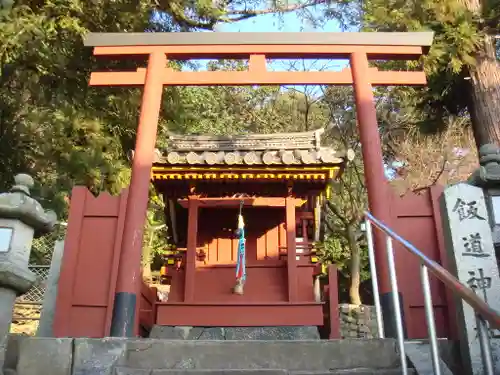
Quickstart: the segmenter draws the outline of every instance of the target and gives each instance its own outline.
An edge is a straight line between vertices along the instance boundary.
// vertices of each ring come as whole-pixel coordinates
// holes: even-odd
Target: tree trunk
[[[478,148],[482,145],[489,143],[500,145],[500,64],[496,55],[496,41],[492,35],[485,35],[483,43],[476,56],[476,61],[475,65],[469,68],[470,82],[470,101],[469,108],[476,144]],[[469,11],[477,16],[481,16],[483,12],[483,2],[486,0],[461,0],[463,4]]]
[[[476,58],[477,62],[475,66],[470,68],[471,88],[471,102],[470,111],[475,140],[478,147],[487,143],[492,143],[500,145],[500,65],[496,57],[495,44],[495,40],[492,36],[487,36],[484,41],[484,48]]]
[[[362,303],[360,295],[360,282],[361,284],[360,275],[360,249],[356,240],[355,227],[350,223],[347,227],[347,237],[351,255],[350,264],[350,273],[351,277],[349,291],[350,300],[351,304],[360,306]]]

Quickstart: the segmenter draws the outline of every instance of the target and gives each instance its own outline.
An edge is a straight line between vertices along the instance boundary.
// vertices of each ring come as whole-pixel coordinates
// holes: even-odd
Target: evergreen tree
[[[500,2],[484,0],[369,0],[360,4],[362,11],[362,29],[369,31],[414,31],[431,30],[435,32],[434,43],[429,54],[424,60],[424,65],[429,82],[427,90],[412,91],[412,95],[422,95],[416,103],[421,107],[427,130],[439,130],[446,122],[446,117],[450,114],[459,116],[468,111],[472,125],[477,146],[487,143],[500,143],[500,63],[498,59],[498,48],[496,35],[500,34]],[[415,64],[408,64],[410,68]]]

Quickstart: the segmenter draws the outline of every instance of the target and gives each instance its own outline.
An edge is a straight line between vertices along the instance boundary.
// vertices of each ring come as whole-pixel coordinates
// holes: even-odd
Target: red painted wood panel
[[[172,326],[224,326],[228,327],[235,326],[300,326],[307,325],[314,326],[323,324],[323,315],[322,304],[236,304],[228,305],[206,304],[183,304],[157,303],[157,324]]]
[[[185,276],[184,269],[181,269],[170,272],[169,274],[171,277],[171,283],[170,290],[168,296],[168,301],[171,302],[179,303],[184,301]]]
[[[106,193],[94,197],[85,187],[75,187],[72,192],[67,234],[61,269],[55,315],[54,331],[55,337],[104,337],[109,335],[109,330],[114,298],[116,280],[123,229],[123,219],[126,208],[128,190],[124,190],[119,196],[112,196]]]
[[[73,303],[76,305],[99,306],[107,306],[108,298],[110,291],[111,272],[113,259],[114,235],[116,231],[117,217],[111,217],[85,217],[82,224],[82,231],[85,235],[80,238],[80,248],[85,250],[78,252],[78,264],[73,275],[74,282]],[[88,235],[93,232],[95,235]],[[92,289],[91,294],[88,289]]]
[[[334,265],[328,265],[328,280],[327,293],[324,294],[328,301],[328,317],[329,339],[339,339],[341,338],[339,314],[338,282],[338,268]]]
[[[279,259],[279,249],[280,245],[279,240],[279,222],[275,225],[274,225],[266,232],[265,237],[266,244],[265,245],[267,259]]]
[[[402,197],[394,196],[391,203],[392,229],[402,237],[414,245],[428,257],[446,266],[445,251],[443,247],[440,216],[437,199],[443,188],[436,186],[418,193],[409,193]],[[423,294],[420,282],[420,267],[417,257],[405,250],[401,245],[394,241],[395,256],[399,290],[403,293],[404,303],[404,310],[409,339],[427,338],[428,336],[425,318]],[[449,304],[450,300],[450,294],[439,281],[430,275],[431,286],[437,331],[439,336],[453,338],[455,333],[454,320],[454,311],[453,306]]]
[[[141,290],[139,308],[138,319],[139,323],[138,325],[140,329],[139,332],[149,332],[155,323],[156,308],[157,298],[157,289],[149,286],[143,282],[141,286]]]
[[[197,268],[195,281],[196,279],[195,298],[195,302],[228,303],[237,301],[242,302],[282,302],[287,301],[286,274],[286,268],[283,266],[270,268],[258,267],[247,267],[247,280],[245,284],[244,295],[240,296],[232,293],[232,289],[235,284],[236,267]]]
[[[231,292],[235,282],[236,269],[234,264],[200,266],[196,269],[194,303],[219,303],[224,304],[238,302],[245,303],[270,302],[284,302],[288,301],[286,261],[276,261],[274,262],[264,262],[260,264],[255,264],[247,266],[247,282],[245,286],[245,292],[243,296],[235,295]],[[313,279],[314,265],[298,266],[297,274],[298,280],[298,302],[314,302],[313,286]],[[183,302],[184,278],[184,270],[171,272],[172,281],[168,301],[172,303],[178,303]]]
[[[101,338],[110,335],[105,333],[106,319],[106,306],[97,307],[93,306],[84,306],[72,305],[68,313],[69,323],[69,328],[66,334],[61,334],[55,331],[55,337],[80,337]],[[56,320],[55,325],[56,327]]]
[[[234,232],[237,227],[238,210],[227,208],[200,209],[200,217],[197,247],[206,247],[207,258],[205,264],[227,264],[236,263],[237,243]],[[244,208],[243,213],[245,223],[246,241],[247,265],[257,261],[278,259],[280,240],[279,226],[284,224],[284,210],[280,208]]]

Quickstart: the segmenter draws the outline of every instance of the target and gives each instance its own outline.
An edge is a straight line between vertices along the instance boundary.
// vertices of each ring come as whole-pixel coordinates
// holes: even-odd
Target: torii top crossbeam
[[[91,33],[86,36],[84,43],[86,47],[99,47],[96,54],[125,54],[148,53],[154,48],[160,46],[171,46],[164,51],[184,58],[203,57],[219,57],[231,52],[233,57],[239,57],[255,53],[264,53],[270,57],[314,58],[332,56],[347,58],[349,53],[357,50],[356,46],[362,46],[365,52],[377,59],[392,59],[398,55],[415,58],[426,52],[432,43],[433,32],[383,32],[371,33],[355,32],[351,33],[295,32],[290,33],[274,32],[241,32],[203,33],[182,32],[178,33]],[[189,47],[194,45],[201,48],[195,51]],[[101,48],[103,47],[120,47],[114,50]],[[121,47],[131,47],[127,50]],[[219,46],[215,50],[212,46]]]
[[[170,60],[181,60],[206,58],[249,59],[249,70],[234,72],[181,72],[166,68],[163,75],[164,85],[244,85],[321,84],[352,85],[353,81],[349,69],[336,72],[328,71],[288,72],[269,72],[266,68],[266,59],[288,58],[292,59],[349,59],[353,53],[364,52],[369,60],[414,60],[427,52],[432,42],[433,32],[397,33],[279,33],[223,33],[89,33],[84,42],[86,46],[94,47],[94,56],[147,55],[157,52],[165,53]],[[373,68],[369,71],[372,85],[421,85],[426,83],[424,72],[413,71],[395,72],[381,71]],[[140,68],[134,72],[96,72],[92,74],[90,84],[98,86],[114,85],[139,86],[144,84],[146,70]]]

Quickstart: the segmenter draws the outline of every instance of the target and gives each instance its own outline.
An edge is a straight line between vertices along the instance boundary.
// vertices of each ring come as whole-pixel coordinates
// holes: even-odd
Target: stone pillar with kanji
[[[500,156],[489,152],[498,149],[494,146],[488,145],[480,150],[481,168],[471,176],[468,183],[461,183],[447,187],[440,199],[446,247],[451,270],[459,280],[470,288],[481,298],[493,308],[500,312],[500,283],[499,270],[495,254],[494,239],[495,217],[491,202],[490,189],[494,186],[500,187],[500,179],[489,178],[487,174],[492,171],[499,177],[500,168],[487,169],[484,164],[485,159],[491,161]],[[464,300],[457,300],[458,327],[461,356],[464,362],[464,373],[473,374],[483,374],[483,367],[476,315],[473,309]],[[500,371],[500,331],[490,330],[490,339],[494,364],[496,371]]]

